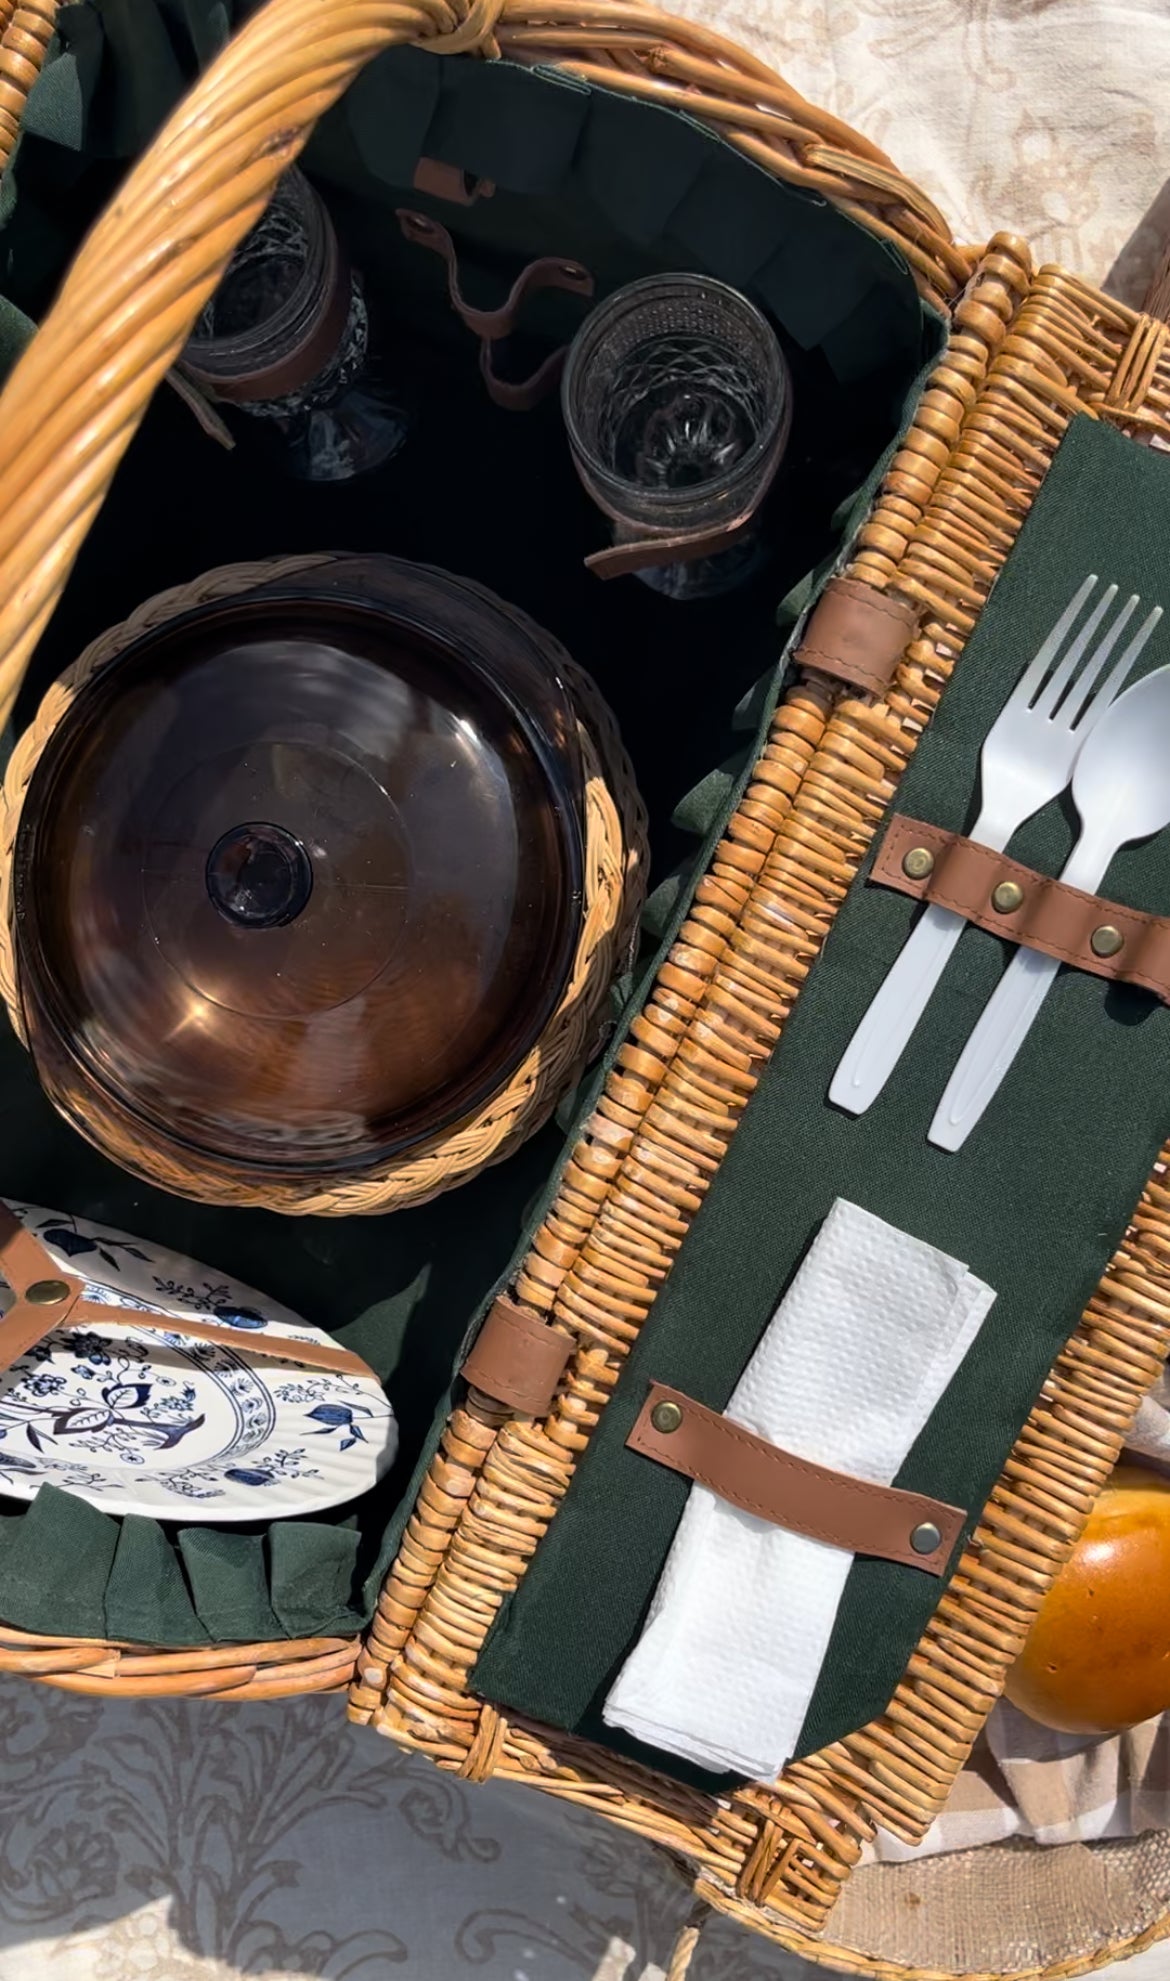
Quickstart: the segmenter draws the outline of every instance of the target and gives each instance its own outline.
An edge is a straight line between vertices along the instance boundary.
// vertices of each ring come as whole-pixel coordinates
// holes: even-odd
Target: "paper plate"
[[[12,1211],[39,1239],[60,1271],[85,1277],[84,1299],[141,1311],[142,1329],[62,1328],[46,1336],[0,1376],[0,1494],[30,1500],[49,1483],[115,1513],[215,1524],[309,1514],[364,1494],[388,1467],[397,1449],[397,1424],[377,1378],[314,1370],[249,1354],[249,1336],[329,1345],[332,1338],[253,1289],[142,1239],[43,1208],[9,1202]],[[182,1338],[184,1314],[239,1331],[240,1350]],[[15,1296],[0,1281],[0,1311],[7,1312]]]

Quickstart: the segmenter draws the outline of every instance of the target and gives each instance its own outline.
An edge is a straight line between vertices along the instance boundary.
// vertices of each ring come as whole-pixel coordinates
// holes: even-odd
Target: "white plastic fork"
[[[1118,592],[1115,584],[1107,588],[1063,653],[1064,645],[1099,579],[1087,576],[1026,669],[984,741],[980,757],[981,809],[969,836],[977,843],[1002,852],[1016,829],[1068,787],[1079,751],[1096,722],[1121,690],[1158,617],[1152,613],[1103,679],[1103,669],[1141,599],[1131,596],[1093,646],[1095,638]],[[879,988],[837,1066],[828,1099],[849,1113],[862,1114],[878,1096],[906,1047],[966,924],[963,917],[930,903]]]

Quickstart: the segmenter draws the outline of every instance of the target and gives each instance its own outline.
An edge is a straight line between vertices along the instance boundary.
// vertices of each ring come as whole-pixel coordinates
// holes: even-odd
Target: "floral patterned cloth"
[[[762,56],[807,98],[829,109],[871,138],[936,201],[960,240],[983,243],[997,229],[1027,237],[1039,260],[1057,261],[1134,302],[1141,300],[1157,255],[1170,237],[1170,8],[1160,0],[941,0],[677,0],[673,10],[710,26]]]

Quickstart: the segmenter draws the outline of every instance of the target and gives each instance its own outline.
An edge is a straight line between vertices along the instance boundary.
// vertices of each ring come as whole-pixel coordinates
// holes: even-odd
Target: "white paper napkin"
[[[692,1488],[643,1631],[607,1698],[603,1718],[653,1745],[704,1766],[761,1780],[774,1779],[794,1749],[821,1667],[853,1555],[794,1534],[741,1511],[696,1484]],[[960,1262],[846,1201],[837,1199],[730,1400],[726,1416],[798,1456],[880,1484],[890,1485],[978,1331],[996,1295]]]

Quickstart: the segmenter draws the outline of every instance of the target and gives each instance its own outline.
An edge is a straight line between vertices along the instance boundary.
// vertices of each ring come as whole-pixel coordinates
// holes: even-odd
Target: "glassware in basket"
[[[285,174],[262,218],[238,248],[183,351],[179,369],[189,383],[213,402],[225,402],[268,424],[281,440],[286,465],[298,477],[312,481],[341,481],[380,465],[399,450],[410,423],[401,393],[382,374],[371,341],[369,309],[360,277],[349,267],[323,202],[303,175],[294,168]]]
[[[763,562],[764,547],[755,519],[783,455],[791,423],[792,393],[788,366],[775,333],[756,307],[731,287],[701,275],[683,273],[644,278],[615,293],[586,319],[570,350],[563,381],[563,410],[575,463],[586,489],[613,523],[614,548],[588,560],[601,576],[632,570],[649,586],[674,598],[712,597],[744,582]]]

